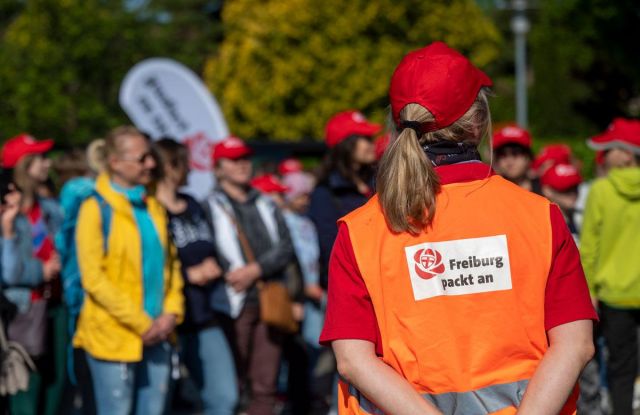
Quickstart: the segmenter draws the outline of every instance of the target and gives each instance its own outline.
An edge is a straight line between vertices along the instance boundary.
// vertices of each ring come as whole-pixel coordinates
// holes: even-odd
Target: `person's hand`
[[[162,340],[166,340],[171,334],[175,329],[177,320],[175,314],[164,314],[156,319],[156,323],[158,324],[160,333]]]
[[[314,301],[319,302],[323,299],[325,293],[323,289],[320,285],[316,284],[312,284],[312,285],[305,286],[304,290],[305,294],[306,297]]]
[[[202,264],[198,264],[187,268],[186,271],[187,275],[187,279],[190,283],[194,285],[201,286],[205,285],[207,281],[205,277],[203,268]]]
[[[56,278],[59,274],[61,269],[61,265],[60,258],[56,253],[52,257],[43,264],[43,277],[45,282],[49,282]]]
[[[204,286],[209,282],[218,278],[222,275],[222,270],[214,259],[208,256],[201,264],[186,268],[187,277],[188,281],[192,284],[200,286]]]
[[[155,320],[150,328],[143,334],[142,339],[145,346],[150,346],[166,340],[176,327],[176,316],[172,314],[163,314]]]
[[[226,275],[226,281],[238,292],[246,291],[261,275],[262,271],[258,263],[253,262],[242,267],[229,272]]]
[[[207,257],[200,265],[204,276],[207,281],[212,281],[222,276],[222,269],[215,260],[215,259],[211,257]]]
[[[300,322],[304,319],[304,313],[305,315],[304,309],[304,305],[300,303],[296,302],[295,302],[291,304],[292,310],[292,314],[295,321]]]
[[[151,326],[142,336],[142,341],[145,346],[151,346],[156,344],[163,340],[161,328],[158,320],[154,320]]]
[[[6,194],[3,202],[4,204],[1,215],[1,222],[3,237],[6,238],[12,238],[14,235],[14,220],[19,213],[22,199],[22,193],[17,190],[12,186],[12,191]]]

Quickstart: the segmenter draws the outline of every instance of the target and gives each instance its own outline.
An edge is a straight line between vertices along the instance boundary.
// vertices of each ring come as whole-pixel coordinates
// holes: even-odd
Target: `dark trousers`
[[[609,349],[608,370],[608,379],[614,415],[633,415],[632,405],[634,385],[638,370],[638,342],[637,329],[640,324],[640,309],[622,309],[611,307],[601,303],[600,309],[601,329]]]
[[[259,305],[247,304],[237,319],[231,322],[226,321],[225,328],[234,352],[240,386],[249,385],[251,398],[249,405],[246,411],[248,415],[273,415],[276,402],[277,380],[282,352],[282,334],[270,328],[260,321]]]

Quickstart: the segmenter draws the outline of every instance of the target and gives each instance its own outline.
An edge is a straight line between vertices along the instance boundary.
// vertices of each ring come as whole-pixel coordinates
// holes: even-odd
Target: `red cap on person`
[[[254,178],[250,181],[251,186],[264,193],[278,193],[282,194],[287,192],[289,189],[288,187],[283,185],[274,175],[270,174],[263,174],[265,175],[258,176]]]
[[[242,139],[234,136],[230,136],[215,144],[212,151],[212,160],[215,162],[223,158],[235,160],[253,154],[253,151],[245,143]]]
[[[491,86],[493,82],[486,74],[477,68],[465,57],[442,42],[435,42],[423,48],[412,52],[404,57],[392,75],[389,92],[393,118],[399,128],[400,111],[407,105],[413,103],[421,105],[431,112],[435,118],[434,122],[424,123],[422,127],[424,131],[435,131],[450,126],[467,112],[475,100],[481,88]]]
[[[2,168],[14,168],[19,161],[25,156],[35,154],[43,154],[50,150],[54,145],[54,141],[50,139],[39,141],[36,140],[31,136],[25,133],[11,138],[6,141],[2,148]]]
[[[620,118],[615,118],[608,128],[601,134],[591,138],[587,142],[588,146],[595,150],[608,150],[621,147],[640,155],[640,120]]]
[[[299,172],[303,171],[303,167],[302,163],[298,160],[293,158],[289,158],[284,160],[278,164],[278,173],[283,176],[290,173]]]
[[[332,148],[351,136],[360,136],[371,137],[379,133],[382,128],[382,125],[369,122],[363,114],[357,111],[351,110],[338,113],[327,122],[325,134],[325,140],[327,147]]]
[[[537,170],[544,164],[549,161],[554,162],[551,164],[570,164],[571,158],[571,149],[568,145],[562,144],[551,144],[543,147],[538,156],[533,162],[532,167]]]
[[[557,164],[547,170],[540,179],[542,185],[550,187],[557,191],[563,192],[575,187],[582,183],[582,178],[576,167],[570,164],[560,163],[562,164]]]
[[[517,125],[514,124],[508,125],[496,131],[493,135],[492,147],[494,150],[507,144],[517,144],[527,148],[531,148],[532,140],[530,133],[525,129]]]

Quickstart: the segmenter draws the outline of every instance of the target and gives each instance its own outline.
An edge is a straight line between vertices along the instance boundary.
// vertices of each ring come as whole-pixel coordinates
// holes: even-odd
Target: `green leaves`
[[[469,54],[476,63],[483,66],[496,58],[501,40],[498,32],[473,1],[463,0],[446,1],[388,0],[371,1],[359,0],[348,1],[328,0],[320,3],[312,0],[267,1],[235,0],[226,3],[223,12],[225,37],[217,54],[208,61],[204,71],[205,80],[221,104],[232,131],[242,137],[287,140],[323,137],[324,122],[334,113],[349,108],[360,109],[379,122],[383,121],[387,98],[388,83],[393,70],[404,54],[435,40],[442,40]]]

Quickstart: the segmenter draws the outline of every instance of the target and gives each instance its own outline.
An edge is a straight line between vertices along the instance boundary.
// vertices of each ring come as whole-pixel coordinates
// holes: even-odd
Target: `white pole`
[[[530,28],[530,24],[526,14],[527,0],[512,0],[512,5],[514,13],[511,23],[511,28],[514,33],[515,47],[515,66],[516,88],[516,121],[522,128],[527,128],[528,124],[528,119],[527,78],[526,43],[526,36]]]

